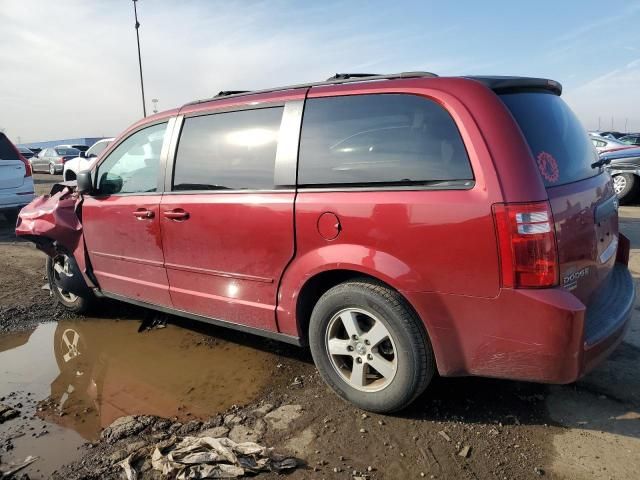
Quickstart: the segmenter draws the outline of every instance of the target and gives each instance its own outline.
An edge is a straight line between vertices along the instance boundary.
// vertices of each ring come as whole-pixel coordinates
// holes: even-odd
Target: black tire
[[[6,210],[2,213],[9,224],[16,225],[19,213],[19,209],[14,209],[12,210]]]
[[[622,174],[614,175],[614,186],[620,185],[621,189],[619,191],[616,187],[616,193],[621,203],[628,204],[637,198],[640,188],[640,182],[634,174],[628,173],[624,173]]]
[[[407,406],[426,389],[436,371],[432,347],[422,322],[399,293],[385,286],[364,279],[347,282],[336,286],[327,291],[318,301],[313,310],[310,321],[309,334],[310,347],[315,364],[322,378],[339,396],[365,410],[380,413],[388,413],[400,410]],[[337,370],[329,354],[327,345],[331,322],[343,311],[350,308],[371,312],[386,328],[394,345],[394,357],[396,361],[396,371],[389,384],[377,391],[363,391],[351,385]]]
[[[69,311],[75,313],[81,314],[87,312],[91,307],[96,298],[92,294],[88,289],[85,294],[79,295],[71,295],[67,292],[61,291],[57,284],[56,276],[54,268],[55,259],[47,256],[46,266],[47,276],[51,293],[55,301]]]

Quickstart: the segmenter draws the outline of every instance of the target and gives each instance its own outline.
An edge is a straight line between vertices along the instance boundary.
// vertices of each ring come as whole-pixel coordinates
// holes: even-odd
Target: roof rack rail
[[[251,91],[245,90],[224,90],[215,95],[214,98],[230,96],[231,95],[236,95],[249,93]]]
[[[340,80],[344,80],[352,78],[359,78],[372,77],[379,76],[379,74],[359,73],[336,73],[336,74],[326,80],[327,82],[331,81]]]
[[[426,77],[435,77],[439,76],[430,72],[415,71],[413,72],[404,72],[393,74],[373,74],[369,75],[363,74],[337,74],[330,79],[325,81],[285,86],[259,90],[251,91],[222,91],[216,97],[193,101],[184,105],[192,105],[207,102],[216,98],[242,96],[240,95],[269,93],[296,89],[335,85],[349,83],[373,81],[399,79],[417,78]]]

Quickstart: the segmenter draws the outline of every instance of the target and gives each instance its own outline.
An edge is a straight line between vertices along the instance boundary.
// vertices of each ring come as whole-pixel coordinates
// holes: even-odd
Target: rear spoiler
[[[524,91],[547,91],[559,96],[562,94],[562,85],[558,82],[554,80],[542,78],[501,76],[467,76],[466,78],[480,82],[497,93],[512,93]]]

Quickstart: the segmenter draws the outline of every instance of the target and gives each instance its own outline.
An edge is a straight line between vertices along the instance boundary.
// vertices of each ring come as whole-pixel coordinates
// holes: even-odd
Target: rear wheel
[[[435,372],[435,364],[430,343],[420,320],[399,294],[388,287],[364,280],[344,283],[332,288],[321,297],[314,308],[310,321],[309,336],[312,355],[320,374],[325,381],[339,396],[363,409],[380,413],[397,411],[407,406],[426,388]]]
[[[90,308],[93,298],[90,293],[78,295],[65,290],[62,286],[60,281],[62,275],[70,274],[70,259],[67,253],[61,252],[52,258],[47,256],[46,270],[51,293],[56,301],[70,311],[76,313],[84,313]]]
[[[621,202],[627,203],[633,200],[637,197],[640,184],[636,176],[630,173],[624,173],[613,176],[613,182],[614,190]]]

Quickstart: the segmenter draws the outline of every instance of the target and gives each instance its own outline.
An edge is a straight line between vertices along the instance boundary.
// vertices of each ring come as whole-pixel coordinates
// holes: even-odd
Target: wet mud
[[[207,418],[236,404],[245,404],[254,400],[269,381],[271,368],[277,361],[275,355],[223,340],[203,341],[202,336],[194,332],[171,324],[139,333],[141,321],[130,320],[83,319],[41,324],[31,332],[13,333],[0,337],[0,398],[5,397],[4,402],[20,411],[21,417],[0,426],[0,441],[11,443],[12,448],[3,455],[3,461],[20,461],[29,455],[37,455],[41,459],[25,471],[33,478],[48,478],[52,471],[73,460],[79,455],[77,448],[87,441],[98,440],[101,430],[118,418],[129,415],[152,415],[182,421]]]

